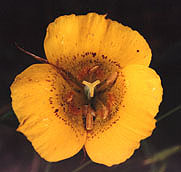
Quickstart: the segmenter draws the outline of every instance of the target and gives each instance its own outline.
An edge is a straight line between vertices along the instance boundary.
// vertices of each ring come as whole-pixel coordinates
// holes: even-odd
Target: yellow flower
[[[48,161],[59,161],[71,157],[80,151],[84,145],[85,149],[92,161],[110,166],[123,162],[131,156],[140,145],[140,140],[150,136],[155,126],[156,121],[154,118],[158,111],[159,105],[162,99],[162,90],[160,78],[155,71],[148,67],[151,60],[151,51],[148,45],[142,36],[136,31],[115,21],[109,19],[105,19],[105,15],[99,15],[95,13],[88,13],[90,14],[80,16],[72,15],[61,16],[48,26],[47,32],[44,43],[45,52],[48,60],[48,64],[34,64],[17,76],[11,87],[12,105],[20,123],[17,130],[23,133],[32,144],[35,150],[39,153],[41,157]]]

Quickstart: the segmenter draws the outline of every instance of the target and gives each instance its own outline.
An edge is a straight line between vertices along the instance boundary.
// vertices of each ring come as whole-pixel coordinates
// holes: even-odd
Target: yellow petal
[[[95,62],[103,63],[102,62],[115,64],[118,66],[123,67],[130,64],[140,64],[148,66],[150,64],[151,56],[151,51],[148,45],[143,37],[136,31],[115,21],[109,19],[105,19],[106,15],[99,15],[95,13],[90,13],[86,15],[75,16],[77,15],[68,15],[62,16],[58,18],[52,23],[48,26],[47,33],[45,38],[44,45],[46,55],[49,62],[60,67],[64,66],[67,70],[73,73],[78,68],[76,67],[81,65],[83,61],[88,61],[92,60]]]
[[[94,130],[88,133],[88,138],[85,144],[85,147],[88,154],[93,161],[110,166],[123,162],[130,157],[139,146],[141,140],[151,135],[153,130],[155,127],[155,122],[156,122],[154,118],[158,111],[159,105],[162,99],[162,91],[161,82],[159,77],[154,70],[145,66],[141,65],[129,65],[121,71],[117,80],[111,91],[111,92],[116,93],[120,96],[120,104],[114,106],[117,106],[117,113],[113,113],[109,120],[101,122],[95,122]]]
[[[66,95],[71,89],[64,79],[61,76],[56,68],[48,64],[37,64],[31,66],[17,76],[11,87],[12,105],[15,112],[19,120],[20,124],[17,130],[23,133],[28,139],[32,144],[35,149],[45,160],[50,161],[57,161],[65,159],[70,157],[74,155],[81,149],[85,142],[86,134],[84,128],[81,114],[77,114],[73,116],[69,114],[68,105],[65,101]]]

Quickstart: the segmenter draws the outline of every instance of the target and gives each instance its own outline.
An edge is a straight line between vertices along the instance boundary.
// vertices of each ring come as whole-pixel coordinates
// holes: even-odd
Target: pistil
[[[100,85],[100,80],[96,80],[96,81],[92,83],[86,82],[88,81],[84,81],[81,83],[85,85],[84,90],[85,93],[88,99],[89,100],[94,97],[95,86],[96,87],[99,83]]]

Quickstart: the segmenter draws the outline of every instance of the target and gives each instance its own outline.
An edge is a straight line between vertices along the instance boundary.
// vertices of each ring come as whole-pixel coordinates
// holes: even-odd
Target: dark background
[[[29,1],[23,0],[2,0],[0,3],[0,115],[10,110],[10,94],[9,87],[13,81],[16,75],[32,64],[37,62],[29,56],[21,52],[14,46],[14,41],[24,48],[40,56],[45,57],[43,46],[43,42],[45,35],[47,25],[60,15],[71,14],[85,14],[89,12],[96,12],[100,14],[108,14],[108,18],[118,21],[125,25],[127,25],[140,32],[146,39],[152,49],[153,57],[151,67],[155,69],[161,78],[164,91],[163,101],[160,107],[160,111],[158,117],[162,115],[180,104],[181,100],[181,21],[181,0],[125,0],[71,0],[33,0]],[[11,119],[6,118],[0,122],[0,171],[7,172],[45,172],[49,167],[51,172],[70,172],[82,164],[83,155],[83,151],[71,158],[57,163],[52,163],[51,165],[40,158],[34,151],[31,145],[24,136],[16,132],[17,122],[15,118]],[[151,154],[175,145],[181,145],[181,124],[181,110],[179,110],[157,124],[157,128],[152,135],[147,141]],[[154,167],[142,165],[145,158],[144,149],[142,144],[141,149],[137,150],[133,157],[125,163],[109,168],[103,165],[92,163],[81,170],[86,172],[99,171],[111,172],[114,171],[135,171],[135,170],[148,172]],[[181,154],[178,153],[167,160],[167,167],[166,171],[171,172],[177,172],[181,171]],[[90,159],[87,157],[83,163]],[[158,167],[160,164],[156,164]]]

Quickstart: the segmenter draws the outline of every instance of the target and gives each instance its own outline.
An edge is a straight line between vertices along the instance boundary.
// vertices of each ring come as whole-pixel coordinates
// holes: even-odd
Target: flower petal
[[[115,21],[109,19],[105,19],[106,15],[99,15],[95,13],[90,13],[86,15],[75,16],[77,15],[68,15],[62,16],[58,18],[52,23],[48,26],[47,33],[45,38],[44,45],[46,55],[49,62],[60,67],[65,66],[68,71],[75,70],[77,65],[82,61],[86,59],[89,60],[93,59],[94,61],[98,60],[99,62],[104,61],[115,63],[121,67],[131,64],[140,64],[148,66],[150,64],[151,56],[151,51],[147,43],[143,37],[136,31]]]
[[[110,120],[104,123],[100,123],[94,125],[94,130],[88,133],[88,138],[85,144],[85,147],[88,154],[93,161],[110,166],[123,162],[130,157],[139,146],[141,140],[151,135],[152,132],[155,127],[155,122],[156,122],[154,118],[158,111],[159,105],[162,99],[162,91],[161,82],[159,76],[152,69],[142,65],[129,65],[122,70],[115,84],[112,89],[113,93],[116,89],[121,91],[121,102],[118,107],[118,112],[113,115]]]
[[[20,124],[17,130],[21,132],[31,141],[34,148],[40,155],[42,157],[48,161],[57,161],[65,159],[70,157],[77,153],[81,149],[85,142],[86,136],[81,115],[73,116],[74,117],[68,116],[68,109],[67,105],[64,100],[65,93],[71,89],[64,79],[61,76],[56,68],[51,65],[47,64],[36,64],[31,66],[17,76],[11,87],[12,105],[15,112],[19,120]]]

